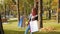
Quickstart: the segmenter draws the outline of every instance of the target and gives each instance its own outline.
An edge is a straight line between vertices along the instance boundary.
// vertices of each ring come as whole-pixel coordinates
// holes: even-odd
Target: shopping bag
[[[37,22],[39,21],[35,20],[34,21],[30,21],[30,28],[31,32],[37,32],[38,30],[38,23]]]

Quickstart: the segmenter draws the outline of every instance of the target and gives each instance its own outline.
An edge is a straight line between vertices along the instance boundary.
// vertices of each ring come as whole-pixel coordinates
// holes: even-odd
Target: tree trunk
[[[38,28],[43,28],[43,26],[42,15],[43,11],[42,0],[39,0],[38,5],[38,21],[40,25],[39,24],[40,27]]]
[[[1,17],[1,13],[0,15],[0,34],[4,34],[2,22]]]
[[[36,0],[34,0],[34,7],[36,7]]]
[[[48,14],[50,15],[48,16],[50,20],[51,18],[51,2],[53,1],[50,0],[49,5],[50,5],[49,9],[49,13]]]
[[[51,17],[51,10],[49,8],[49,14],[48,12],[49,15],[48,16],[50,21]]]
[[[5,20],[6,18],[6,3],[5,5]]]
[[[24,2],[23,1],[24,5],[24,11],[23,18],[24,16],[23,23],[23,27],[25,27],[26,19],[27,19],[26,16],[26,3]]]
[[[18,13],[18,23],[20,20],[20,16],[19,5],[19,0],[17,0],[17,5],[18,11],[17,9]]]
[[[60,23],[60,0],[59,1],[58,12],[58,23]]]

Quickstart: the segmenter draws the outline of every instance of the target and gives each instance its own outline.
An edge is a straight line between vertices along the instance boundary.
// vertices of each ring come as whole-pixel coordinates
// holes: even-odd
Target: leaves
[[[24,7],[27,12],[27,14],[29,14],[31,10],[31,6],[35,5],[34,4],[34,0],[19,0],[19,5],[19,9],[20,11],[24,11]],[[47,10],[50,6],[51,3],[51,9],[57,8],[58,4],[57,6],[58,2],[58,0],[43,0],[43,6],[46,10],[47,7]],[[17,10],[17,9],[14,3],[16,2],[13,0],[14,1],[10,0],[4,0],[4,4],[8,5],[10,8],[10,10]],[[0,7],[3,9],[1,6]],[[18,0],[15,0],[17,1],[18,1]],[[50,3],[50,1],[51,1],[51,2]],[[17,4],[16,3],[16,5],[17,5]],[[1,10],[1,9],[0,8],[0,10]]]

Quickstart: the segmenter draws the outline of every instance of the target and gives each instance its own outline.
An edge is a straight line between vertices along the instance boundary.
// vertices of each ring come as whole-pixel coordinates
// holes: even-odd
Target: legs
[[[28,24],[27,30],[26,28],[25,34],[28,34],[29,29],[30,31],[30,26]]]
[[[27,30],[26,28],[25,34],[28,34],[29,29],[30,31],[30,26],[28,24]],[[30,34],[33,34],[31,31]]]
[[[30,34],[33,34],[31,31]]]

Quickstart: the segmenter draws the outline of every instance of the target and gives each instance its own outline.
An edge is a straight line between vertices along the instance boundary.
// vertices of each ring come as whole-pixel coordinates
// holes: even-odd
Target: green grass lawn
[[[16,21],[11,21],[13,22],[9,22],[8,24],[3,24],[3,26],[5,34],[24,34],[24,32],[26,28],[22,28],[24,29],[16,27],[18,26],[18,22]],[[44,20],[43,26],[46,27],[55,27],[56,30],[55,31],[45,32],[41,31],[33,33],[36,34],[60,34],[60,24],[59,24],[54,20],[46,20],[45,22]],[[29,31],[28,33],[30,33]]]

